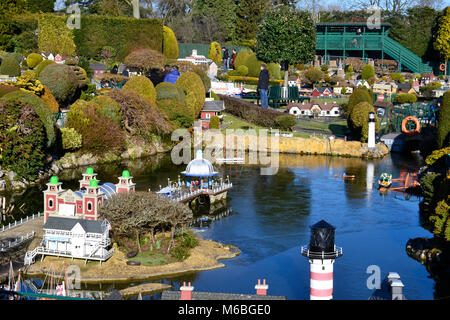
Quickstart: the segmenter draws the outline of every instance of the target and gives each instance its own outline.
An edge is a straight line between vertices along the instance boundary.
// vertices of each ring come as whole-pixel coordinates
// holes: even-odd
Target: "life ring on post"
[[[441,64],[439,69],[441,70],[439,71],[445,71],[445,66],[446,68],[445,64]]]
[[[412,116],[407,116],[402,122],[402,132],[406,134],[413,135],[420,132],[420,122],[417,118]],[[406,126],[409,121],[413,121],[415,124],[416,128],[412,131],[408,130],[408,129]]]

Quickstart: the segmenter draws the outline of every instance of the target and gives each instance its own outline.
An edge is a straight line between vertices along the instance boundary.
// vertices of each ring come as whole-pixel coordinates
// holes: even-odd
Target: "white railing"
[[[69,251],[58,250],[54,250],[43,247],[36,247],[33,251],[29,251],[25,254],[24,265],[30,265],[34,263],[34,259],[38,254],[49,255],[61,256],[77,258],[82,259],[93,260],[97,260],[104,261],[110,258],[113,254],[115,250],[113,248],[104,255],[86,255],[81,257],[79,256],[75,256]]]
[[[3,242],[0,246],[0,252],[4,252],[9,250],[13,248],[18,246],[24,242],[34,237],[35,236],[35,232],[33,231],[30,233],[28,233],[24,236],[23,236],[16,238],[17,239],[13,241],[9,241],[7,245],[4,243]]]
[[[181,201],[206,193],[213,193],[215,194],[231,188],[232,188],[232,183],[224,183],[215,185],[211,188],[201,188],[193,191],[189,191],[185,192],[179,191],[182,193],[173,197],[172,199],[176,201]]]
[[[323,252],[325,251],[317,252],[311,251],[309,250],[309,246],[306,245],[301,247],[301,254],[304,256],[314,258],[325,258],[329,259],[334,257],[335,258],[339,257],[343,255],[343,248],[341,247],[334,246],[334,251],[332,252]]]
[[[25,218],[20,218],[22,219],[14,222],[15,223],[9,223],[6,227],[5,225],[0,228],[0,232],[3,232],[13,228],[21,225],[29,221],[31,221],[44,215],[39,212],[36,214],[31,215],[33,216],[29,216],[24,219]]]

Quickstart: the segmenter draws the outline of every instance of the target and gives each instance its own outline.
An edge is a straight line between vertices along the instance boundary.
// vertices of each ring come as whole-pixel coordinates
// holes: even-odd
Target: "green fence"
[[[179,58],[182,59],[191,56],[193,50],[197,50],[197,55],[202,55],[208,58],[210,45],[208,44],[192,43],[178,43],[179,49]],[[231,46],[226,46],[226,47],[229,51],[231,56],[231,52],[234,48],[239,53],[241,50],[246,49],[245,47]]]

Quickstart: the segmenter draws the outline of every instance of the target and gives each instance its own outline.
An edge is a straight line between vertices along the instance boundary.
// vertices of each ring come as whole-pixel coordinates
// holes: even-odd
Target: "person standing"
[[[171,72],[166,75],[164,79],[164,82],[168,82],[173,84],[174,86],[177,80],[180,76],[180,74],[178,70],[179,69],[178,66],[173,66]]]
[[[222,53],[223,65],[224,71],[225,73],[227,72],[229,68],[229,64],[230,58],[228,49],[225,47],[222,48],[223,54]]]
[[[257,88],[260,94],[261,102],[261,106],[265,108],[268,108],[268,97],[269,85],[270,75],[265,64],[261,64],[261,71],[259,75],[258,83]]]
[[[231,62],[231,66],[234,70],[235,68],[235,61],[237,54],[237,53],[236,49],[233,49],[232,51]]]

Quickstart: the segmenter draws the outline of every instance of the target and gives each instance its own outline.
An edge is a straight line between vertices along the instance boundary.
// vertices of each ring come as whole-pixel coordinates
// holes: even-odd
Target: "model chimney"
[[[186,287],[186,282],[183,282],[183,286],[181,288],[180,286],[181,296],[180,300],[192,300],[192,292],[194,289],[193,285],[192,287],[190,281]]]
[[[267,295],[268,285],[266,283],[266,279],[263,279],[263,283],[261,285],[261,279],[258,279],[258,283],[259,284],[255,285],[256,293],[258,295],[266,296]]]

